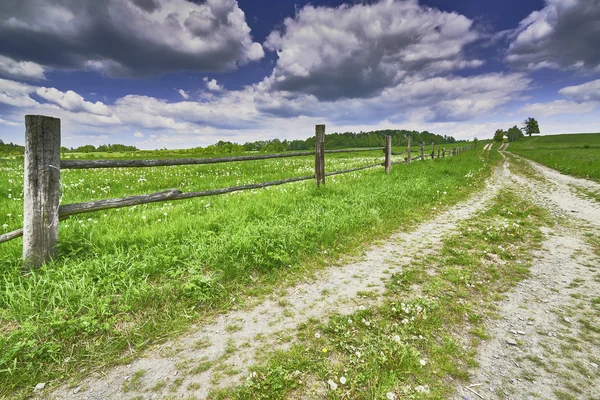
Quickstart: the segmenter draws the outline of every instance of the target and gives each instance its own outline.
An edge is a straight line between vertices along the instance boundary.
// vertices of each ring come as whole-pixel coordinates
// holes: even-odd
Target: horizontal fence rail
[[[166,201],[172,201],[219,195],[241,191],[250,190],[315,179],[317,186],[324,185],[326,177],[349,173],[383,166],[388,175],[391,171],[392,166],[405,163],[410,164],[412,159],[411,138],[409,137],[406,151],[392,152],[391,136],[385,137],[385,147],[325,150],[325,125],[316,125],[315,151],[302,151],[274,154],[212,158],[194,158],[147,160],[60,160],[60,120],[52,117],[26,115],[25,177],[24,188],[24,228],[0,235],[0,244],[23,236],[23,260],[26,267],[38,267],[55,256],[58,233],[58,222],[75,215],[98,211]],[[274,181],[248,184],[218,189],[190,192],[183,192],[177,189],[171,189],[156,193],[70,204],[59,204],[60,169],[130,168],[211,164],[308,156],[315,156],[315,174],[308,176],[294,177]],[[384,162],[325,173],[325,154],[380,151],[384,152]],[[425,145],[422,141],[420,148],[416,151],[418,160],[425,161]],[[456,155],[470,147],[452,147],[451,155]],[[403,161],[393,161],[392,156],[406,155]],[[432,143],[431,159],[435,159],[435,143]],[[446,157],[446,150],[441,148],[441,156]],[[440,158],[440,149],[438,145],[436,157]]]
[[[199,165],[224,163],[261,160],[307,156],[314,155],[315,151],[302,151],[294,152],[248,156],[239,156],[215,158],[191,158],[169,159],[147,160],[62,160],[60,164],[60,169],[91,169],[114,168],[135,168],[169,166],[194,165]],[[345,149],[333,150],[324,150],[325,155],[326,154],[360,152],[370,152],[385,149],[378,146],[378,148]]]

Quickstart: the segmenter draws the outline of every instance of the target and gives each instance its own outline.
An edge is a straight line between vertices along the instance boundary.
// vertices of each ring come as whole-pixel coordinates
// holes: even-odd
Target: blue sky
[[[469,0],[292,1],[240,0],[3,0],[0,9],[0,140],[24,143],[24,114],[42,114],[62,118],[63,146],[112,143],[133,144],[141,148],[181,148],[212,144],[221,139],[242,142],[276,138],[305,138],[313,134],[315,124],[326,123],[328,132],[395,128],[426,130],[463,139],[492,137],[494,130],[520,124],[527,116],[537,118],[543,133],[597,132],[600,125],[600,9],[600,0],[515,0],[493,1]]]

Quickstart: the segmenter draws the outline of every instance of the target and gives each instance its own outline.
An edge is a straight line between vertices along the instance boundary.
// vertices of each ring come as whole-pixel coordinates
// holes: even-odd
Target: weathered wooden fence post
[[[445,158],[445,149],[442,149],[442,158]]]
[[[388,135],[385,138],[385,162],[384,160],[385,171],[388,175],[391,171],[392,165],[392,137]]]
[[[438,160],[440,157],[440,149],[438,145],[437,156]]]
[[[408,139],[407,150],[407,164],[411,164],[411,138],[409,135]]]
[[[431,159],[433,160],[435,157],[435,142],[432,142],[432,148]]]
[[[23,258],[25,268],[37,268],[55,256],[58,233],[60,190],[60,146],[61,140],[60,119],[37,115],[25,115],[25,122],[26,129],[25,138],[24,179],[24,214],[23,237]]]
[[[424,161],[425,160],[424,153],[424,141],[422,141],[421,144],[421,161]]]
[[[316,125],[315,155],[315,177],[317,186],[318,188],[321,184],[325,184],[325,162],[324,153],[325,129],[325,125]]]

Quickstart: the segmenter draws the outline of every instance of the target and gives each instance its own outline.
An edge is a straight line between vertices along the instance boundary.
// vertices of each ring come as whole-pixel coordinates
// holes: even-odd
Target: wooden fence
[[[393,165],[412,162],[411,139],[409,136],[407,150],[399,153],[392,152],[392,136],[385,136],[385,147],[357,149],[325,150],[325,125],[316,125],[315,151],[288,152],[286,153],[218,158],[191,158],[152,160],[60,160],[61,129],[59,119],[51,117],[28,114],[25,118],[26,131],[25,135],[24,182],[24,221],[23,228],[0,236],[0,243],[23,236],[23,260],[26,268],[38,267],[55,256],[59,221],[66,219],[73,215],[155,202],[179,200],[223,194],[315,179],[317,187],[324,185],[326,177],[382,166],[389,175]],[[290,178],[268,182],[242,185],[219,189],[184,193],[177,189],[173,189],[150,194],[72,204],[60,204],[60,170],[65,169],[77,169],[147,167],[210,164],[304,156],[315,155],[315,175]],[[384,150],[384,162],[380,163],[326,173],[325,168],[325,154]],[[452,148],[452,156],[467,150],[470,146]],[[425,143],[421,142],[419,159],[425,161]],[[393,162],[392,155],[406,155],[403,161]],[[436,158],[435,143],[432,143],[431,159]],[[446,156],[446,150],[441,148],[441,158]],[[436,157],[440,158],[439,146]]]

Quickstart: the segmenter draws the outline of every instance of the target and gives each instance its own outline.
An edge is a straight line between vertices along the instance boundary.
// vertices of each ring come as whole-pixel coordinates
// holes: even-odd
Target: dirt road
[[[102,376],[89,377],[75,387],[63,387],[53,392],[39,394],[42,398],[61,399],[114,399],[180,397],[204,398],[212,388],[239,383],[248,373],[248,367],[254,363],[256,352],[266,346],[271,349],[289,346],[290,332],[310,318],[322,319],[333,313],[349,313],[377,302],[377,296],[361,297],[360,291],[383,293],[385,280],[398,271],[403,263],[433,248],[456,229],[458,222],[484,210],[501,187],[514,186],[525,196],[558,214],[570,217],[568,224],[548,230],[544,250],[537,254],[532,279],[521,283],[500,306],[501,320],[490,324],[491,339],[482,346],[479,358],[480,368],[472,372],[471,390],[460,387],[458,398],[526,398],[537,394],[543,398],[557,398],[556,391],[569,391],[568,385],[575,384],[587,398],[600,391],[598,376],[600,337],[592,316],[598,314],[591,300],[600,296],[599,261],[586,241],[585,233],[596,232],[600,226],[600,208],[598,203],[580,196],[572,185],[595,187],[594,183],[561,176],[539,165],[533,166],[544,178],[535,179],[512,173],[508,159],[494,173],[485,189],[469,200],[443,213],[433,222],[423,224],[410,233],[397,233],[384,243],[373,246],[360,260],[341,266],[332,266],[319,275],[319,279],[289,289],[286,295],[268,300],[251,310],[234,311],[220,317],[210,325],[198,327],[190,334],[150,350],[141,358],[129,364],[111,369]],[[180,373],[181,365],[201,365],[194,374]],[[226,358],[228,369],[215,378],[215,372]],[[517,346],[507,344],[508,339],[516,340]],[[592,328],[580,321],[590,321]]]

